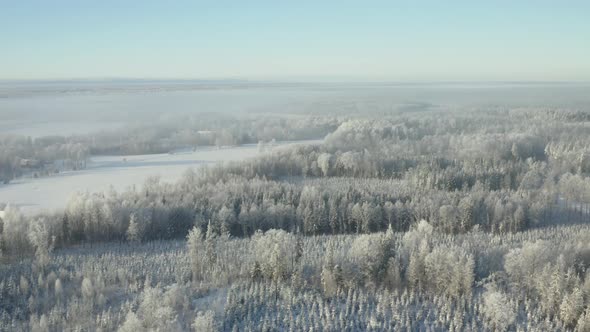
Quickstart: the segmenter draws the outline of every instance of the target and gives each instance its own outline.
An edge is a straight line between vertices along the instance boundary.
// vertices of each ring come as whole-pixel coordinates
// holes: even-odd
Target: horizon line
[[[456,84],[528,84],[534,85],[539,84],[590,84],[590,80],[484,80],[393,80],[383,79],[323,78],[309,78],[305,79],[287,78],[278,78],[258,79],[227,77],[213,78],[172,78],[110,77],[88,77],[86,78],[9,78],[4,79],[0,78],[0,84],[21,83],[43,83],[48,84],[71,83],[206,83],[210,84],[217,83],[238,83],[261,84],[378,84],[411,85]]]

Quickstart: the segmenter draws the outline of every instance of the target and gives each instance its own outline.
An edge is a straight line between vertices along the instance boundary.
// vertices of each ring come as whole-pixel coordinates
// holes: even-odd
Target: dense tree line
[[[428,220],[440,232],[455,234],[467,232],[474,228],[501,234],[554,224],[588,221],[588,191],[576,191],[583,183],[574,180],[576,176],[565,177],[549,191],[519,189],[490,191],[480,184],[465,190],[448,191],[435,188],[429,189],[419,183],[394,179],[385,180],[373,179],[328,178],[300,180],[294,183],[256,178],[250,179],[234,176],[226,180],[213,183],[207,180],[207,175],[198,175],[190,170],[178,185],[160,183],[155,179],[146,182],[142,189],[125,193],[83,194],[73,197],[64,212],[42,217],[58,246],[80,243],[129,240],[146,241],[184,237],[195,224],[204,232],[209,222],[216,233],[238,237],[251,236],[258,230],[281,229],[293,232],[300,230],[304,235],[366,233],[383,231],[390,226],[396,231],[406,231],[420,219]],[[24,217],[8,206],[0,234],[4,252],[23,253],[28,245],[26,234],[28,224],[35,220]]]

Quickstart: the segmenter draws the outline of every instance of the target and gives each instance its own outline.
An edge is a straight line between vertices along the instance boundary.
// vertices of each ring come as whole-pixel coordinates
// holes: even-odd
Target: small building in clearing
[[[38,160],[34,159],[21,159],[20,162],[20,166],[26,168],[38,168],[41,164],[42,163]]]

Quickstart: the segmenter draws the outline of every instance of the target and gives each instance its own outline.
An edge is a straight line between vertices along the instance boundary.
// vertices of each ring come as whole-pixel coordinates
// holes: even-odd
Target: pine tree
[[[85,277],[82,282],[81,287],[81,292],[83,296],[86,300],[90,300],[93,298],[94,292],[94,288],[92,282],[89,278]]]
[[[62,220],[62,243],[65,244],[69,244],[71,239],[70,228],[68,214],[64,213]],[[0,218],[0,220],[0,225],[2,222]],[[0,235],[1,233],[1,226],[0,228]]]
[[[190,260],[192,275],[194,280],[201,278],[203,271],[202,261],[202,257],[205,253],[201,229],[196,225],[189,233],[187,237],[187,245],[188,255]]]
[[[384,281],[386,286],[391,289],[401,288],[402,284],[401,269],[399,261],[394,257],[390,257],[388,261],[386,276]]]
[[[414,291],[421,291],[423,286],[423,282],[422,280],[425,273],[423,259],[417,251],[413,251],[410,257],[409,263],[407,271],[407,278],[410,288]]]
[[[329,203],[329,223],[332,235],[333,234],[335,234],[343,230],[339,230],[339,217],[340,213],[337,200],[334,198],[333,194],[330,198]]]
[[[325,265],[324,265],[321,272],[320,276],[322,288],[325,296],[329,298],[334,296],[338,290],[338,286],[335,277],[331,268]]]
[[[298,231],[296,238],[295,257],[294,261],[296,265],[300,264],[300,262],[303,256],[304,245],[303,241],[303,237]]]
[[[338,289],[342,289],[344,286],[344,280],[343,271],[340,265],[335,265],[333,271],[334,280]]]
[[[208,268],[212,268],[214,264],[215,264],[217,260],[216,243],[216,234],[215,234],[210,220],[207,226],[207,230],[205,238],[205,255]]]
[[[262,279],[262,275],[263,276],[261,267],[258,261],[255,261],[253,266],[250,272],[250,278],[254,281],[259,281]]]
[[[285,258],[283,256],[282,258],[280,244],[276,243],[272,251],[270,259],[270,263],[272,268],[272,278],[274,282],[278,284],[279,281],[283,279],[287,271]]]
[[[137,218],[135,214],[131,214],[128,228],[126,232],[126,236],[128,241],[131,242],[139,242],[141,239],[141,235],[139,226],[137,222]]]
[[[30,226],[28,237],[30,242],[35,250],[35,256],[36,260],[35,262],[39,267],[44,268],[46,267],[50,260],[50,257],[53,250],[55,241],[55,237],[51,237],[47,225],[47,221],[43,219],[36,219]]]
[[[527,212],[521,204],[516,210],[514,214],[514,219],[515,227],[514,231],[519,231],[526,230],[528,227],[528,219]]]
[[[459,205],[460,221],[460,231],[463,232],[469,231],[475,223],[475,219],[474,212],[475,209],[473,200],[469,196],[460,201]]]

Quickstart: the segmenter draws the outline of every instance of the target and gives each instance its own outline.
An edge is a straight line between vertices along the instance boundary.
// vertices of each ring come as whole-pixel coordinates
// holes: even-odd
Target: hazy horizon
[[[0,79],[0,84],[12,84],[16,83],[29,84],[94,84],[160,84],[164,85],[169,84],[268,84],[333,84],[352,85],[356,84],[363,85],[418,85],[461,85],[465,84],[475,86],[488,84],[499,85],[542,85],[546,84],[565,85],[583,85],[590,84],[590,79],[586,80],[468,80],[388,80],[352,78],[308,77],[303,78],[291,77],[284,77],[272,79],[257,79],[228,77],[194,78],[122,77],[82,77],[78,78],[62,78],[54,79],[48,78]]]

